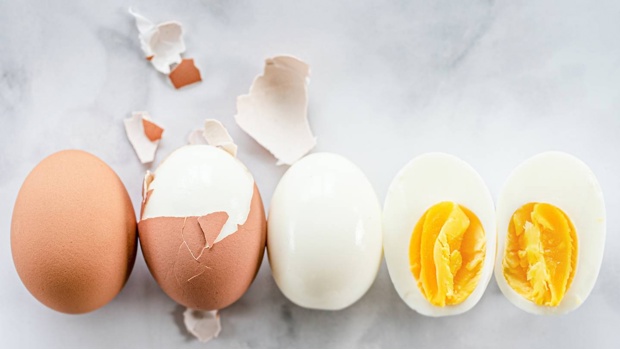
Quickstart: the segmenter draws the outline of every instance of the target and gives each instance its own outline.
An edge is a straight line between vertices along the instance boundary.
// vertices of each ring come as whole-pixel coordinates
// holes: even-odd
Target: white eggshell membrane
[[[279,183],[272,198],[268,221],[268,253],[273,276],[280,289],[288,299],[300,306],[313,309],[336,310],[346,308],[361,298],[368,290],[374,281],[380,266],[382,253],[381,208],[373,187],[360,169],[344,157],[328,153],[317,153],[302,158],[287,171]]]
[[[546,152],[528,159],[514,170],[507,181],[500,195],[497,208],[498,230],[498,256],[495,268],[495,277],[500,289],[509,301],[524,311],[535,314],[563,314],[573,310],[580,306],[590,294],[598,275],[603,257],[606,229],[605,207],[602,191],[595,176],[588,166],[578,159],[568,154],[559,152]],[[561,209],[569,218],[575,227],[578,243],[577,268],[571,285],[558,307],[540,306],[524,298],[510,287],[503,274],[502,262],[504,257],[506,238],[510,221],[515,211],[524,205],[532,202],[549,203]]]
[[[208,145],[187,145],[175,151],[161,163],[154,174],[154,180],[147,186],[146,191],[154,190],[144,208],[142,219],[158,217],[176,217],[203,216],[210,213],[224,211],[230,216],[215,241],[215,244],[238,230],[238,225],[244,224],[249,214],[254,185],[253,177],[245,166],[238,160],[222,149]]]
[[[423,315],[436,317],[461,314],[471,309],[481,298],[492,275],[496,252],[496,231],[495,210],[491,194],[480,175],[467,163],[454,156],[441,153],[430,153],[418,157],[409,162],[396,176],[390,186],[385,200],[383,217],[384,251],[390,277],[399,295],[408,306]],[[486,252],[478,285],[465,301],[459,304],[440,307],[431,304],[419,290],[417,282],[410,269],[409,250],[410,242],[414,227],[428,209],[434,205],[445,201],[452,201],[465,207],[477,216],[484,230],[486,239]]]

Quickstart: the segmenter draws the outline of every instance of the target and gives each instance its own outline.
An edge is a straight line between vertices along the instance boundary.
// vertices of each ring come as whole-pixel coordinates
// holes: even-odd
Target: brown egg
[[[152,177],[146,175],[142,217],[138,225],[141,247],[149,269],[159,285],[173,300],[191,309],[210,310],[221,309],[230,305],[240,298],[250,286],[262,262],[266,240],[266,219],[260,194],[249,172],[239,161],[220,149],[206,145],[182,147],[165,160]]]
[[[41,161],[26,178],[19,192],[14,208],[11,229],[11,246],[14,263],[21,280],[34,297],[47,306],[58,311],[71,314],[84,313],[100,308],[114,298],[120,291],[129,277],[135,260],[136,248],[136,222],[134,210],[124,185],[114,171],[100,159],[88,153],[77,150],[66,150],[54,154]]]
[[[239,227],[238,231],[209,248],[201,251],[206,241],[197,217],[166,217],[150,218],[139,223],[140,238],[141,247],[149,268],[161,288],[175,301],[191,309],[212,310],[221,309],[230,305],[240,298],[250,286],[262,261],[266,236],[266,223],[262,201],[259,192],[255,188],[250,214],[245,224]],[[183,232],[187,247],[184,243],[181,231]]]

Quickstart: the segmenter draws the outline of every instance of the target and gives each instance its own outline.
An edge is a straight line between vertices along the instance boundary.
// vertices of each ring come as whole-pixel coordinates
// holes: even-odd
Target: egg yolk
[[[410,268],[421,292],[430,303],[436,306],[456,305],[464,301],[473,291],[477,286],[481,273],[486,251],[486,242],[484,229],[476,215],[464,207],[454,202],[441,202],[428,209],[415,226],[411,239],[409,249]]]
[[[563,211],[553,205],[544,203],[530,203],[523,206],[514,213],[510,222],[509,226],[505,252],[502,264],[504,277],[512,288],[522,296],[538,305],[549,306],[558,306],[570,286],[574,276],[577,260],[577,240],[575,228],[570,220]]]

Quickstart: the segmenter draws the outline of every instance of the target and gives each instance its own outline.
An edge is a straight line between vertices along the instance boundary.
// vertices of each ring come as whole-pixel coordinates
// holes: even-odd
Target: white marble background
[[[620,343],[620,149],[620,2],[616,0],[586,1],[432,0],[268,1],[0,0],[0,348],[287,348],[417,348],[432,347],[617,348]],[[293,305],[277,290],[266,261],[250,291],[237,303],[222,312],[223,330],[219,339],[206,345],[193,341],[178,325],[181,309],[165,296],[151,277],[140,254],[127,286],[114,301],[99,311],[81,316],[65,316],[42,307],[22,286],[12,264],[9,241],[11,208],[26,173],[46,155],[64,148],[80,148],[94,153],[110,164],[123,179],[137,208],[143,170],[126,139],[121,121],[132,111],[146,109],[167,128],[158,160],[185,142],[186,133],[208,117],[220,118],[240,144],[240,158],[253,172],[267,204],[284,167],[276,167],[274,159],[233,123],[236,96],[246,92],[266,57],[284,53],[297,55],[312,64],[310,123],[318,138],[317,151],[333,151],[349,157],[366,172],[382,200],[396,171],[414,156],[429,151],[446,151],[462,157],[480,171],[495,197],[512,169],[521,161],[541,151],[555,149],[571,152],[586,161],[598,176],[607,198],[608,238],[601,274],[589,300],[578,310],[564,317],[535,317],[518,310],[502,296],[493,280],[480,304],[464,316],[436,319],[423,317],[410,310],[397,296],[384,266],[370,292],[357,304],[341,312],[309,311]],[[177,19],[186,26],[187,57],[194,57],[203,71],[204,83],[175,92],[141,55],[134,23],[126,11],[131,5],[155,21]]]

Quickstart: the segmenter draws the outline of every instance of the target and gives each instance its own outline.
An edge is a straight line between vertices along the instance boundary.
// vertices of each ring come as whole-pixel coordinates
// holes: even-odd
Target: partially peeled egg
[[[177,302],[192,309],[205,310],[219,310],[232,304],[244,294],[252,283],[262,261],[266,239],[266,220],[261,197],[250,172],[239,160],[226,151],[212,145],[187,145],[176,150],[161,163],[153,175],[148,172],[144,182],[142,212],[138,227],[141,247],[149,270],[164,292]]]
[[[557,152],[547,152],[529,159],[515,169],[509,178],[499,198],[497,210],[498,226],[498,246],[499,256],[495,269],[495,277],[501,290],[508,300],[521,309],[534,314],[563,314],[578,308],[586,299],[594,286],[602,261],[606,230],[604,201],[601,189],[594,174],[582,161],[568,154]]]
[[[383,214],[384,252],[391,279],[399,295],[407,305],[421,314],[434,317],[460,314],[469,310],[480,300],[492,275],[496,249],[496,226],[493,200],[483,180],[471,166],[456,157],[441,153],[430,153],[415,158],[398,173],[391,184],[385,201]]]

